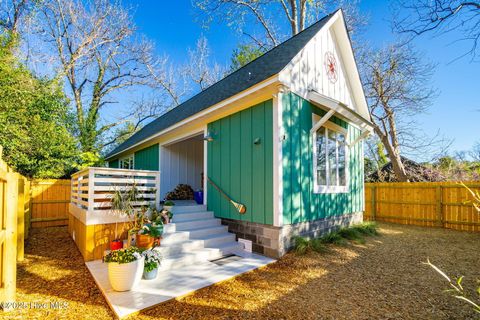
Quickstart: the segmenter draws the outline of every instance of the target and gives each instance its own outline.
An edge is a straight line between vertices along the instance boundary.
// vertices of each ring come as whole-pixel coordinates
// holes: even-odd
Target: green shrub
[[[378,235],[378,227],[377,223],[373,222],[363,222],[363,223],[356,225],[352,226],[352,228],[355,228],[359,232],[364,235],[367,236],[374,236]]]
[[[373,222],[365,222],[360,224],[349,226],[351,227],[342,228],[337,231],[333,231],[319,238],[311,239],[311,240],[298,236],[294,237],[295,247],[295,252],[298,254],[304,254],[310,251],[313,251],[321,253],[328,251],[327,244],[346,245],[348,241],[352,241],[356,243],[365,243],[365,236],[374,236],[378,235],[377,224]]]
[[[320,242],[321,241],[326,244],[333,244],[340,245],[344,245],[346,244],[346,240],[340,235],[338,231],[333,231],[320,238]]]
[[[309,240],[305,238],[299,236],[295,236],[297,237],[294,237],[295,247],[295,252],[298,254],[304,254],[307,252],[309,245]]]
[[[295,252],[298,254],[302,255],[308,252],[309,251],[313,251],[321,253],[327,251],[327,248],[324,243],[322,243],[320,239],[309,239],[311,240],[301,237],[297,236],[294,238],[295,244]]]

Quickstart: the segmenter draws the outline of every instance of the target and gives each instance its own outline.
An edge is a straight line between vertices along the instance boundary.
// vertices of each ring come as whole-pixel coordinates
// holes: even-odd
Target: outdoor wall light
[[[212,142],[214,139],[211,133],[206,133],[208,134],[204,136],[203,139],[204,140],[208,142]]]

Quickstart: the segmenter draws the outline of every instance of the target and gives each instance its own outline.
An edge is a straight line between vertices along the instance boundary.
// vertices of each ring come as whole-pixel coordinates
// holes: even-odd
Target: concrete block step
[[[176,227],[176,230],[181,231],[188,231],[191,229],[196,229],[204,227],[211,227],[220,225],[221,223],[220,219],[212,218],[208,218],[210,219],[193,220],[189,220],[178,222],[175,223]]]
[[[200,220],[205,219],[214,218],[214,213],[211,211],[203,211],[199,212],[186,212],[174,214],[173,218],[173,222],[179,222],[191,220]]]
[[[216,225],[218,226],[208,227],[202,227],[193,229],[189,229],[188,232],[190,233],[190,237],[191,239],[196,238],[200,238],[214,234],[226,233],[228,231],[228,227],[223,225]]]
[[[207,206],[205,205],[183,205],[185,206],[180,205],[176,205],[172,207],[171,212],[174,214],[179,213],[198,212],[206,211],[207,210]]]

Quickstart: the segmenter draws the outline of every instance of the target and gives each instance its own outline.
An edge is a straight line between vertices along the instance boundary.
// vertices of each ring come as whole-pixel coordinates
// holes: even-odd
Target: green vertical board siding
[[[293,93],[283,95],[282,101],[283,111],[283,126],[287,137],[282,146],[283,186],[283,223],[288,224],[315,220],[354,212],[363,211],[363,164],[362,160],[363,154],[362,143],[358,143],[349,150],[349,193],[317,194],[313,192],[313,147],[310,134],[313,113],[322,116],[326,113]],[[350,141],[354,141],[360,134],[359,130],[340,119],[333,117],[329,120],[347,129]]]
[[[208,209],[214,211],[216,217],[227,218],[267,224],[272,224],[273,218],[273,127],[272,122],[273,116],[272,101],[269,100],[209,124],[207,129],[214,135],[214,140],[208,143],[208,176],[228,195],[234,200],[247,206],[247,213],[241,216],[233,207],[212,185],[208,184]],[[254,144],[254,140],[258,140],[259,144]]]
[[[119,159],[113,159],[115,160],[110,160],[108,163],[108,167],[111,168],[119,168]]]
[[[135,169],[142,170],[150,170],[159,171],[159,146],[160,145],[156,144],[149,147],[140,150],[134,153],[134,165]]]

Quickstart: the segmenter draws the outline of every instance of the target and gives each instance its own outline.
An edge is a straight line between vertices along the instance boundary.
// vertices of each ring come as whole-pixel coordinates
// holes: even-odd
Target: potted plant
[[[138,190],[135,185],[127,190],[115,190],[111,199],[111,209],[114,210],[114,214],[118,216],[126,215],[129,217],[135,216],[135,211],[132,205],[132,202],[136,201],[138,197]],[[110,242],[110,247],[111,251],[121,249],[123,246],[123,241],[119,239],[118,234],[118,224],[119,223],[115,222],[115,239]],[[128,243],[131,244],[130,233],[129,234]]]
[[[161,264],[162,256],[160,252],[156,250],[152,249],[150,250],[146,250],[142,252],[142,254],[145,260],[144,266],[143,277],[144,279],[149,280],[155,279],[157,277],[158,269]]]
[[[152,247],[154,243],[155,239],[156,239],[160,238],[163,232],[163,225],[159,226],[156,223],[154,227],[152,224],[147,224],[142,227],[142,229],[137,235],[136,243],[139,248],[143,248],[148,249]]]
[[[173,201],[169,200],[168,200],[164,202],[163,207],[164,210],[171,211],[172,207],[176,204]]]
[[[104,258],[104,262],[108,263],[108,275],[111,286],[116,291],[129,291],[140,281],[143,273],[145,259],[136,247],[131,247],[109,252]]]

